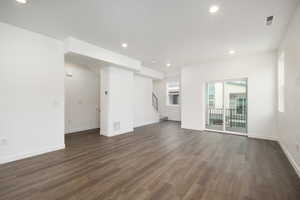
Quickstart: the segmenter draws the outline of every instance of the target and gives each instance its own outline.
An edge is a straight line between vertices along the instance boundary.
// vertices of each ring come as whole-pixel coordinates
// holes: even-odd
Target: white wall
[[[159,116],[157,112],[152,105],[152,101],[153,83],[152,79],[143,76],[135,75],[134,78],[134,127],[137,127],[149,124],[156,123],[159,121]]]
[[[300,119],[300,109],[299,105],[300,101],[300,58],[299,54],[300,50],[300,7],[298,7],[295,15],[290,25],[287,33],[284,40],[281,45],[280,52],[285,52],[285,113],[278,113],[279,131],[279,139],[281,144],[289,158],[292,163],[297,170],[299,177],[300,175]]]
[[[137,73],[135,74],[142,76],[143,76],[156,80],[162,80],[164,78],[164,74],[161,72],[154,70],[153,69],[141,66],[141,67]]]
[[[102,67],[100,70],[100,111],[100,128],[101,126],[100,133],[102,135],[108,135],[109,133],[109,98],[108,94],[109,88],[109,79],[110,81],[109,74],[109,67]]]
[[[205,85],[207,81],[241,78],[248,78],[248,135],[252,137],[271,139],[277,139],[276,110],[276,96],[276,52],[270,52],[268,53],[264,53],[242,57],[235,57],[231,59],[214,62],[188,67],[182,69],[181,79],[182,107],[181,105],[182,115],[182,128],[202,130],[205,128]]]
[[[141,69],[141,62],[138,60],[133,59],[129,57],[119,54],[89,43],[77,39],[72,37],[69,37],[65,42],[65,53],[73,53],[89,57],[94,59],[103,61],[114,65],[123,68],[131,70],[138,71]]]
[[[179,106],[167,105],[167,90],[166,86],[169,81],[179,81],[180,83],[180,76],[178,75],[173,75],[175,76],[167,77],[162,80],[155,80],[154,83],[154,92],[158,98],[159,104],[159,113],[160,113],[162,117],[168,117],[169,120],[177,121],[181,121],[181,93],[180,96],[180,104]]]
[[[113,66],[103,67],[101,70],[101,108],[101,125],[100,123],[101,131],[101,135],[112,136],[129,132],[133,131],[134,123],[134,72],[117,67]],[[116,127],[116,123],[120,124],[119,128]],[[109,92],[105,95],[105,91]]]
[[[63,43],[53,39],[6,24],[0,23],[0,89],[1,93],[0,104],[0,163],[11,161],[62,148],[64,148],[64,68]]]
[[[65,126],[65,132],[69,133],[92,129],[99,128],[100,126],[99,109],[100,111],[100,68],[98,68],[72,63],[72,61],[65,61]]]

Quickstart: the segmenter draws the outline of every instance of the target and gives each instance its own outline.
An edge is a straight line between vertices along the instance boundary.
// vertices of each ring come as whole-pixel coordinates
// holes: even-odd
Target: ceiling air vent
[[[266,17],[266,25],[269,26],[273,24],[274,16],[270,16]]]

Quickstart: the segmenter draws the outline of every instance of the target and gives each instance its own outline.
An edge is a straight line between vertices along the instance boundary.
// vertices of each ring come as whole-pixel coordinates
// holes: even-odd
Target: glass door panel
[[[243,133],[247,133],[247,80],[234,80],[232,81],[225,81],[224,84],[224,102],[225,122],[225,131]]]
[[[206,91],[206,129],[219,130],[223,130],[224,124],[223,100],[223,82],[212,82],[207,84]]]

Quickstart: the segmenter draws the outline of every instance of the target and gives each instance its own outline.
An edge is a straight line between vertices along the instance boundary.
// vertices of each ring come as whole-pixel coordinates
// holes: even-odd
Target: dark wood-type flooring
[[[0,200],[78,200],[97,200],[112,199],[141,200],[145,199],[158,200],[168,199],[173,200],[183,199],[188,200],[192,199],[197,200],[300,200],[300,184],[299,179],[279,146],[277,142],[251,139],[244,137],[214,133],[208,133],[181,129],[179,123],[169,122],[137,128],[134,132],[110,138],[99,136],[97,132],[89,132],[82,134],[73,134],[66,136],[66,149],[6,164],[0,166]]]

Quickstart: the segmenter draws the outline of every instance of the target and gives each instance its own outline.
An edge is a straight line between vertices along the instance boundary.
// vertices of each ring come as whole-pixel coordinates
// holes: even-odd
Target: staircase
[[[161,115],[159,112],[158,102],[158,98],[153,92],[152,95],[152,105],[155,110],[156,110],[157,114],[159,114],[159,117],[160,121],[167,121],[168,119],[168,117],[166,116]]]
[[[158,112],[158,100],[157,96],[153,93],[152,94],[152,104],[155,110]]]

